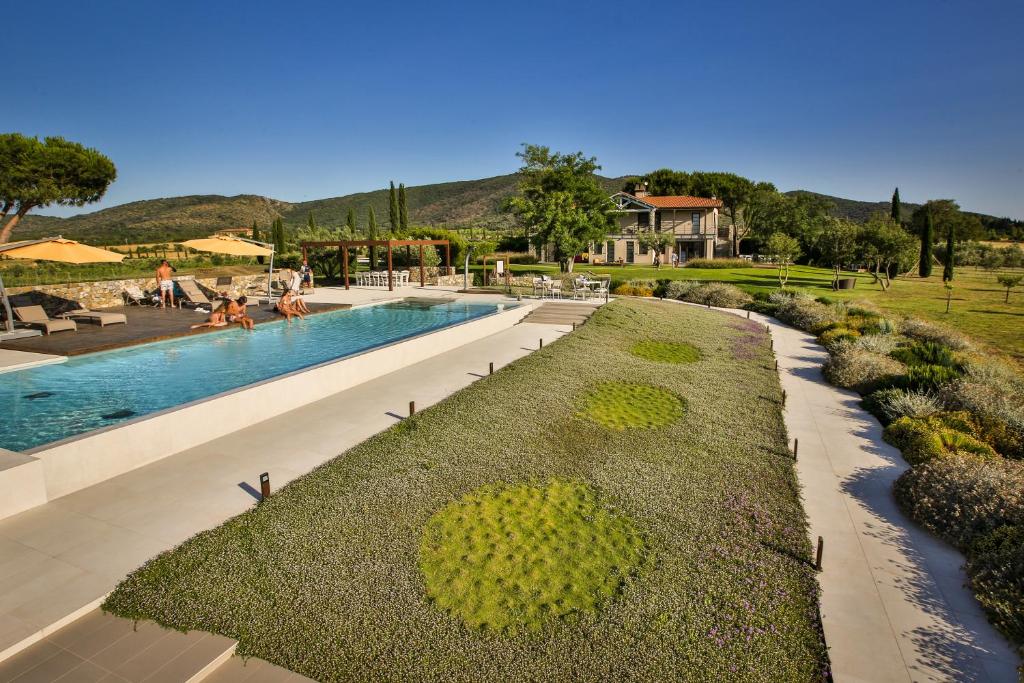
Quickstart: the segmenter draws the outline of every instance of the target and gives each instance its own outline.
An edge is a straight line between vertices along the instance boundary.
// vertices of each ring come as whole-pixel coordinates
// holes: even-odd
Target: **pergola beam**
[[[349,249],[363,247],[383,247],[387,249],[387,260],[389,291],[393,291],[393,272],[392,247],[408,246],[419,246],[420,272],[420,279],[421,287],[425,286],[425,270],[423,264],[423,247],[445,245],[445,269],[451,269],[451,249],[449,240],[340,240],[336,241],[309,241],[300,243],[304,260],[308,258],[308,248],[315,248],[338,247],[341,254],[344,285],[346,290],[350,289],[348,271],[348,257]]]

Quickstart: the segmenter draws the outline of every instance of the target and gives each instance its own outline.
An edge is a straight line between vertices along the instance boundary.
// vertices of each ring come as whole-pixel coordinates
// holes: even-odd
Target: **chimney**
[[[643,182],[635,184],[634,193],[634,197],[641,198],[649,196],[647,189],[647,184]]]

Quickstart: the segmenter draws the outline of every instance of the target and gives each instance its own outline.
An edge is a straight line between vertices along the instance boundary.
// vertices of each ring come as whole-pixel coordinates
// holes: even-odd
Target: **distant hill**
[[[343,226],[349,208],[355,210],[359,227],[366,227],[368,208],[373,206],[380,226],[386,227],[389,191],[385,189],[305,202],[292,203],[256,195],[196,195],[137,201],[67,218],[28,215],[15,232],[15,240],[59,234],[96,244],[148,243],[177,241],[208,235],[217,229],[251,226],[254,220],[265,229],[278,216],[290,227],[305,225],[311,211],[318,224],[333,227]],[[511,218],[500,211],[501,203],[516,191],[517,174],[425,185],[406,188],[411,223],[455,228],[476,227],[500,228],[511,225]],[[836,204],[835,215],[861,221],[878,211],[889,212],[889,201],[867,202],[811,193],[825,198]],[[623,178],[600,178],[609,194],[621,188]],[[987,227],[998,229],[1004,223],[1016,225],[1004,219],[980,215]],[[908,216],[920,205],[904,203],[904,212]]]
[[[890,200],[875,202],[861,201],[826,195],[805,190],[796,190],[784,193],[790,196],[801,194],[821,198],[831,202],[836,206],[831,215],[860,222],[864,222],[873,214],[880,212],[889,215],[891,208]],[[902,202],[902,214],[905,220],[909,220],[911,214],[922,205]]]

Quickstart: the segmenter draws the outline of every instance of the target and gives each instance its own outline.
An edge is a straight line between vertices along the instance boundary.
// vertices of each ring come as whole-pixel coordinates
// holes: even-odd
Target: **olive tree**
[[[800,243],[796,238],[782,232],[775,232],[767,240],[766,247],[771,256],[777,262],[780,288],[785,289],[790,273],[789,268],[801,254]]]

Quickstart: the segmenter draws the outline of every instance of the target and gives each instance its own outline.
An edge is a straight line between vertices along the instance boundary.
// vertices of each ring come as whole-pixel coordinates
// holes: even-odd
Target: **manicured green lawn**
[[[957,268],[950,313],[945,313],[947,293],[939,274],[925,280],[914,276],[894,280],[891,288],[884,293],[868,273],[844,273],[842,277],[857,277],[856,289],[837,292],[831,290],[832,273],[830,269],[798,266],[792,268],[788,286],[805,290],[817,296],[828,296],[838,300],[866,300],[891,313],[912,315],[955,327],[980,342],[1015,359],[1019,363],[1024,363],[1024,287],[1019,287],[1011,293],[1008,303],[1004,302],[1006,290],[996,282],[996,274],[968,267]],[[778,288],[777,270],[769,268],[701,269],[663,267],[659,270],[649,266],[615,267],[592,267],[577,263],[577,269],[610,275],[617,280],[640,279],[688,279],[729,282],[753,294],[760,292],[768,293]],[[557,274],[557,266],[540,265],[523,266],[513,265],[513,272],[539,271]]]
[[[819,680],[827,665],[817,620],[817,589],[803,512],[780,411],[781,393],[763,328],[716,311],[653,301],[621,300],[603,308],[579,330],[383,432],[286,487],[252,510],[167,552],[126,578],[104,606],[125,617],[154,619],[169,626],[218,632],[238,639],[240,654],[258,656],[320,680]],[[674,401],[667,420],[627,421],[605,428],[587,412],[589,392],[622,385],[656,388]],[[638,357],[630,351],[640,339],[686,340],[701,352],[695,363],[665,363]],[[631,392],[612,392],[616,402],[627,401]]]

